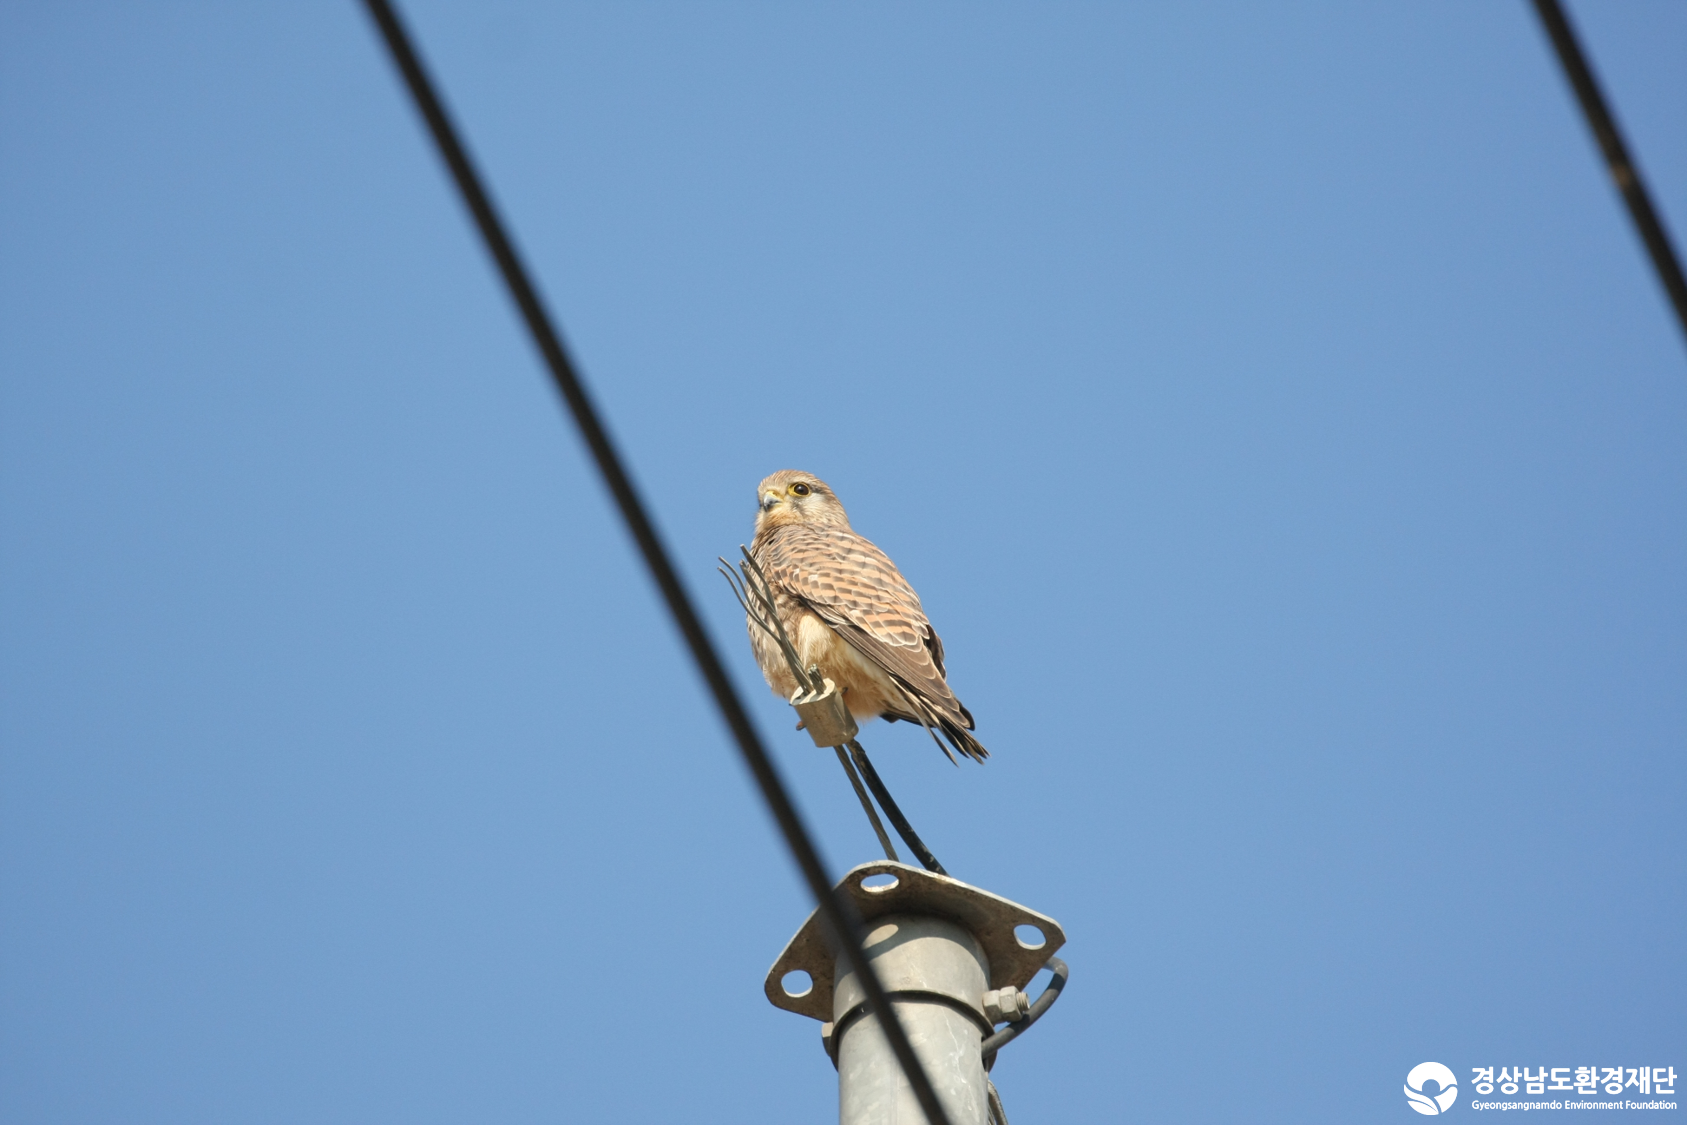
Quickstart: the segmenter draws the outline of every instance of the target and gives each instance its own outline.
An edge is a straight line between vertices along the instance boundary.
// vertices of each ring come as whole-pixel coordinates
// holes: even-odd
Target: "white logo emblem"
[[[1455,1075],[1450,1069],[1437,1062],[1425,1062],[1414,1067],[1407,1076],[1404,1091],[1411,1107],[1419,1113],[1431,1115],[1445,1112],[1453,1106],[1458,1094]],[[1431,1083],[1437,1084],[1438,1092],[1426,1091],[1425,1086]]]

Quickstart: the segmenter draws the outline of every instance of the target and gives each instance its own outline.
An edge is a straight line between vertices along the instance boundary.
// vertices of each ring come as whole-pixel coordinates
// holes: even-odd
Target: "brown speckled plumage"
[[[771,475],[760,484],[757,530],[750,550],[774,589],[776,611],[805,664],[815,664],[844,691],[845,703],[858,719],[879,717],[925,724],[961,753],[981,762],[989,754],[971,733],[975,721],[947,684],[942,643],[923,611],[917,595],[883,551],[851,529],[843,507],[829,487],[811,474],[787,470]],[[797,687],[776,645],[765,632],[752,626],[749,631],[757,659],[773,691],[788,699]]]

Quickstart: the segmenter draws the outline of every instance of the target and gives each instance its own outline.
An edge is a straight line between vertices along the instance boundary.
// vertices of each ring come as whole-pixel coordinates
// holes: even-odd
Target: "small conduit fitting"
[[[788,700],[799,716],[800,728],[807,732],[818,748],[842,747],[857,737],[859,728],[844,702],[843,696],[831,679],[818,676],[817,670],[810,670],[815,678],[820,680],[821,686],[818,690],[799,688]]]

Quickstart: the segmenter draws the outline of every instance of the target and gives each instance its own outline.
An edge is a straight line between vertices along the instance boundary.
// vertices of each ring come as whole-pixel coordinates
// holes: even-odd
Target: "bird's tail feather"
[[[975,761],[982,762],[989,757],[989,752],[968,729],[944,718],[940,723],[943,734],[958,751]]]
[[[939,712],[918,694],[901,683],[898,677],[892,676],[891,680],[909,706],[912,715],[899,717],[920,723],[952,764],[958,764],[950,750],[951,745],[961,754],[979,762],[984,761],[990,754],[965,725]],[[971,717],[963,709],[962,713],[968,721]],[[949,745],[944,744],[946,738]]]

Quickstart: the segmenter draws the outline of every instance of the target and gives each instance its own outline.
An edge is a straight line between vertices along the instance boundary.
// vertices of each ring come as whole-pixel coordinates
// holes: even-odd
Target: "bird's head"
[[[781,470],[765,478],[758,487],[758,513],[756,523],[757,532],[783,525],[799,523],[848,527],[849,522],[841,502],[827,485],[812,474],[794,470]]]

